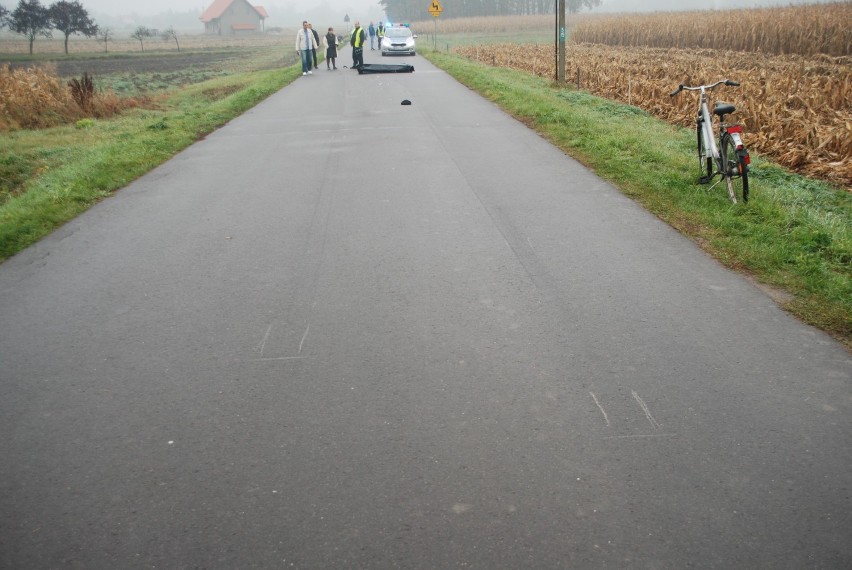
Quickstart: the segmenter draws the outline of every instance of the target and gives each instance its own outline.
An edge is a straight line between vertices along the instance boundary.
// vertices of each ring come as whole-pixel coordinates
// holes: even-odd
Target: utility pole
[[[566,24],[565,11],[566,7],[565,0],[555,0],[556,2],[557,35],[556,42],[557,43],[556,50],[557,55],[556,60],[556,81],[561,84],[565,82],[566,58]]]

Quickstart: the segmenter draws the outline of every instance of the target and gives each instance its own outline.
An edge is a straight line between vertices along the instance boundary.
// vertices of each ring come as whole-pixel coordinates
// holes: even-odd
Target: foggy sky
[[[156,14],[169,11],[178,12],[184,12],[192,10],[201,12],[212,4],[214,0],[78,0],[88,12],[115,15],[120,15],[134,13],[142,15]],[[251,4],[265,7],[269,10],[272,6],[279,6],[290,11],[309,11],[327,7],[330,11],[339,12],[366,13],[370,11],[381,11],[377,0],[248,0]],[[0,4],[12,10],[17,6],[19,0],[0,0]],[[55,0],[41,0],[42,4],[46,6],[52,4]],[[424,6],[428,4],[428,0],[424,0]]]
[[[144,25],[160,28],[171,25],[180,30],[195,30],[200,28],[198,17],[215,0],[79,0],[97,23],[115,30]],[[270,17],[265,23],[266,28],[277,26],[298,26],[302,20],[343,25],[344,16],[349,16],[350,20],[378,21],[386,17],[377,0],[247,0],[252,4],[264,7]],[[602,5],[593,12],[631,12],[744,8],[837,1],[833,0],[603,0]],[[17,5],[19,0],[0,0],[0,4],[12,11]],[[446,15],[452,12],[454,0],[441,0]],[[422,0],[424,7],[424,19],[429,19],[427,8],[431,0]],[[43,5],[48,6],[57,0],[40,0]]]
[[[603,0],[602,5],[594,12],[608,12],[659,11],[727,9],[763,7],[785,5],[812,4],[834,2],[839,0],[646,0]]]
[[[616,11],[694,10],[712,8],[722,9],[727,8],[827,2],[833,0],[603,0],[603,4],[595,12]],[[201,14],[214,0],[78,0],[89,12],[113,15],[132,14],[148,15],[171,11],[176,12],[197,11]],[[287,12],[312,11],[318,10],[345,13],[353,16],[382,13],[377,0],[249,0],[251,4],[264,6],[271,16],[274,8],[284,8]],[[12,10],[17,5],[18,0],[0,0],[0,4]],[[453,0],[443,0],[445,11],[451,10]],[[50,5],[53,0],[41,0],[43,5]],[[428,0],[422,0],[425,8],[428,4]]]

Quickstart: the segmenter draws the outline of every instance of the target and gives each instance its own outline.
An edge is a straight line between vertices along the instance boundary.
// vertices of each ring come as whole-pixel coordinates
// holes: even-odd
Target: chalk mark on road
[[[273,326],[274,325],[270,324],[267,329],[265,334],[257,350],[259,351],[261,356],[262,356],[268,339],[270,335]]]
[[[660,425],[653,416],[645,402],[642,400],[636,391],[631,391],[633,397],[642,408],[648,420],[655,429],[661,429]]]
[[[305,341],[308,335],[308,333],[310,329],[310,325],[309,323],[303,335],[299,344],[298,350],[298,354],[301,354],[303,347]]]
[[[606,412],[598,400],[596,396],[593,392],[589,392],[591,396],[598,408],[602,414],[608,427],[611,425]]]
[[[254,349],[259,352],[261,357],[259,358],[250,359],[250,361],[256,362],[261,361],[276,361],[295,360],[305,358],[305,356],[301,355],[310,329],[310,325],[309,323],[301,338],[298,348],[297,354],[292,356],[270,357],[263,357],[264,351],[272,330],[274,324],[270,324],[267,329],[260,344]]]
[[[658,438],[677,437],[677,434],[669,433],[663,434],[648,434],[630,435],[608,436],[603,437],[603,439],[629,439],[652,438]]]

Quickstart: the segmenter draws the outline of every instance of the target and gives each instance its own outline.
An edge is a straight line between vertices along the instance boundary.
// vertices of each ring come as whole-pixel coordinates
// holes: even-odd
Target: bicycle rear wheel
[[[714,171],[713,158],[708,148],[705,148],[701,122],[699,122],[697,129],[697,144],[699,165],[700,171],[699,182],[703,184],[709,183],[712,179]]]
[[[736,204],[739,197],[744,203],[748,201],[749,195],[749,191],[747,167],[745,159],[738,154],[736,145],[731,136],[726,134],[722,139],[721,144],[721,151],[723,162],[723,171],[730,200]]]

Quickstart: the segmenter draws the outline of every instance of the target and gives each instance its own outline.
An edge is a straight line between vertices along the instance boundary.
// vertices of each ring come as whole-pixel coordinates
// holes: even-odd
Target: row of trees
[[[12,11],[0,6],[0,28],[7,26],[14,32],[24,35],[29,40],[29,51],[32,55],[34,40],[38,37],[52,38],[52,29],[62,32],[65,37],[65,52],[68,53],[68,38],[74,34],[81,34],[88,37],[95,37],[98,33],[98,27],[90,17],[86,9],[76,0],[60,0],[48,7],[41,4],[39,0],[20,0],[18,6]]]
[[[158,36],[167,41],[172,40],[175,42],[178,52],[180,49],[177,32],[172,26],[162,32],[156,29],[150,29],[144,26],[139,26],[133,32],[130,37],[139,41],[140,43],[141,50],[144,51],[144,41],[145,39]]]
[[[71,35],[77,34],[89,37],[97,37],[104,42],[105,52],[108,42],[113,38],[110,28],[101,28],[91,19],[87,11],[78,0],[60,0],[48,7],[43,6],[39,0],[20,0],[17,8],[11,12],[6,8],[0,5],[0,29],[7,26],[12,31],[26,36],[29,42],[29,53],[33,54],[33,44],[36,37],[52,38],[52,30],[63,32],[65,39],[64,47],[66,55],[68,52],[68,40]],[[166,40],[173,40],[180,52],[177,33],[172,27],[161,32],[140,25],[130,36],[138,40],[144,52],[144,39],[159,36]]]
[[[555,0],[438,0],[444,9],[441,18],[492,16],[537,15],[555,14],[556,4]],[[380,4],[391,21],[411,21],[422,20],[428,16],[429,0],[378,0]],[[578,12],[584,8],[593,8],[601,4],[601,0],[566,0],[566,8],[572,13]]]

